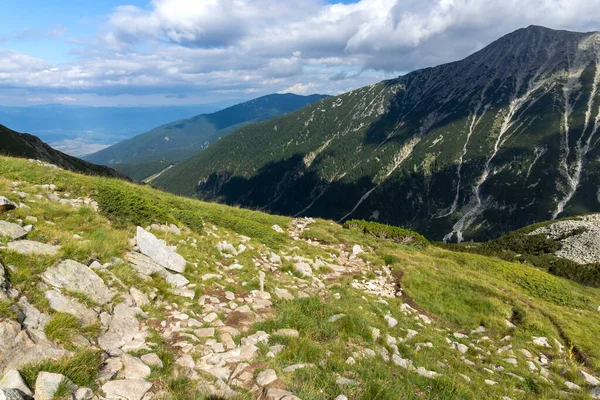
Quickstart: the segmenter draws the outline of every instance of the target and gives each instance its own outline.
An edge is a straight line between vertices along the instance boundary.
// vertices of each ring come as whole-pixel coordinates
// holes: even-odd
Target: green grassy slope
[[[66,257],[87,264],[92,256],[102,264],[131,250],[136,225],[174,223],[183,228],[183,236],[152,230],[189,261],[185,275],[195,286],[196,295],[223,296],[225,289],[240,298],[259,288],[258,271],[266,271],[265,290],[284,287],[294,293],[306,292],[308,296],[285,301],[272,295],[273,308],[263,311],[243,336],[262,330],[271,333],[269,345],[282,344],[286,348],[273,358],[268,355],[269,347],[260,343],[258,357],[249,363],[253,376],[270,367],[278,373],[277,387],[289,390],[303,399],[336,398],[341,392],[351,399],[397,399],[400,394],[409,399],[473,399],[509,397],[523,399],[586,398],[588,391],[578,372],[582,369],[597,376],[600,369],[600,312],[600,290],[583,286],[525,265],[472,254],[458,253],[433,247],[413,247],[385,240],[325,220],[309,221],[306,230],[290,218],[199,201],[112,179],[91,177],[31,165],[23,160],[0,157],[0,193],[16,200],[10,188],[13,181],[21,182],[18,189],[33,194],[43,191],[34,185],[54,183],[59,194],[67,190],[72,198],[89,196],[98,202],[99,212],[45,201],[30,203],[31,209],[19,209],[1,218],[13,221],[34,215],[38,220],[30,238],[63,246],[57,256],[29,258],[0,249],[3,265],[12,265],[8,278],[35,306],[53,315],[53,328],[68,319],[51,311],[40,291],[40,272]],[[101,276],[111,283],[116,276],[126,287],[113,286],[121,294],[130,286],[158,294],[156,304],[144,307],[151,333],[161,321],[169,319],[164,304],[202,319],[204,307],[172,294],[159,276],[143,281],[127,264],[117,264]],[[152,334],[153,348],[170,367],[154,371],[148,380],[177,399],[205,398],[200,383],[212,378],[203,374],[198,381],[174,373],[174,360],[181,355],[181,350],[159,334]],[[90,380],[100,366],[85,346],[76,345],[76,356],[59,362],[28,366],[21,371],[30,383],[40,370],[59,370],[78,384],[93,386]],[[315,279],[303,278],[294,271],[292,257],[343,265],[356,244],[366,251],[348,263],[352,270],[338,275],[327,264],[315,269]],[[417,335],[397,344],[401,358],[412,360],[415,366],[441,374],[433,380],[401,367],[379,355],[393,350],[386,341],[386,335],[404,338],[413,329]],[[403,291],[402,297],[380,298],[354,286],[358,283],[377,280],[382,277]],[[234,258],[244,268],[227,272],[222,268],[235,262],[216,249],[217,243],[225,240],[235,245],[244,242],[248,249]],[[549,338],[551,348],[539,348],[532,343],[532,336]],[[201,360],[203,341],[194,341],[191,357]],[[446,340],[468,344],[465,355],[450,347]],[[279,265],[264,264],[272,251],[283,256]],[[279,328],[297,329],[298,337],[276,335]],[[300,363],[313,365],[290,373],[282,369]],[[205,280],[204,274],[224,273],[224,280]],[[59,341],[71,334],[66,330],[50,331]],[[567,390],[565,380],[582,385],[582,390]],[[234,387],[243,398],[254,398],[249,390]],[[363,349],[375,349],[376,357],[359,356]],[[538,356],[549,359],[541,376]],[[358,381],[358,385],[342,385],[340,377]],[[537,359],[528,360],[519,349],[529,350]],[[92,330],[83,333],[93,343],[97,334]],[[387,315],[399,321],[394,327],[385,321]],[[380,329],[381,337],[373,339],[372,328]],[[468,334],[468,339],[457,339],[453,332]],[[416,310],[414,314],[401,312],[408,305]],[[277,224],[287,233],[276,233],[272,225]],[[328,322],[336,314],[346,314],[340,320]],[[485,333],[471,332],[484,325]],[[345,362],[351,356],[357,360],[354,364]],[[518,361],[516,365],[506,362],[510,357]],[[72,238],[76,232],[83,240]],[[497,382],[492,387],[485,380]]]
[[[368,219],[417,230],[432,240],[486,240],[536,222],[551,219],[555,213],[564,216],[600,210],[597,193],[600,148],[596,133],[600,98],[597,57],[600,52],[596,33],[585,34],[530,27],[508,35],[462,61],[425,69],[324,100],[291,114],[244,127],[169,171],[155,181],[156,185],[171,192],[288,215],[302,215],[344,220],[349,218]],[[574,90],[565,97],[564,93],[572,84]]]
[[[296,110],[312,103],[324,97],[320,95],[301,96],[290,94],[274,94],[255,99],[211,114],[203,114],[189,119],[177,121],[161,126],[128,140],[116,144],[92,155],[86,156],[86,160],[105,165],[111,165],[133,163],[151,160],[162,160],[174,162],[184,159],[201,150],[211,143],[239,128],[249,123],[261,121]]]

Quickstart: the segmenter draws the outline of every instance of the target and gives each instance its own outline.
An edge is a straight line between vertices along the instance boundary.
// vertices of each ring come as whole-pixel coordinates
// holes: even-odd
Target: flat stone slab
[[[21,254],[28,255],[39,255],[52,256],[57,255],[61,247],[27,240],[19,240],[17,241],[9,242],[7,245],[7,249],[14,252]]]
[[[69,298],[54,290],[45,291],[45,296],[49,303],[51,308],[56,311],[71,314],[78,318],[83,325],[90,325],[94,323],[99,319],[96,313],[74,299]]]
[[[56,288],[65,289],[82,293],[98,304],[103,305],[111,301],[112,295],[105,283],[93,270],[86,266],[71,260],[65,260],[54,267],[48,268],[41,276],[43,281],[47,284]]]
[[[165,242],[156,238],[152,233],[148,232],[141,227],[137,227],[137,244],[141,253],[146,255],[152,259],[155,262],[172,271],[180,273],[185,272],[186,261],[183,257],[167,246]]]
[[[17,224],[11,223],[0,219],[0,236],[8,237],[12,240],[16,240],[26,236],[28,232],[24,228]]]
[[[102,389],[106,394],[106,400],[141,400],[144,396],[152,387],[152,383],[142,380],[137,380],[126,379],[122,380],[118,380],[110,381],[103,385]]]

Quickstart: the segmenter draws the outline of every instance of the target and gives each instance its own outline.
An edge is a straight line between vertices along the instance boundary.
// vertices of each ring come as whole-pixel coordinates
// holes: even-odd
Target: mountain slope
[[[205,114],[164,125],[86,157],[89,161],[106,165],[112,165],[152,160],[179,161],[203,149],[210,143],[249,123],[261,121],[296,110],[324,97],[320,95],[302,96],[290,94],[275,94],[262,97],[218,111],[212,114]]]
[[[35,136],[23,133],[16,132],[0,124],[0,154],[16,157],[33,159],[49,163],[65,169],[86,174],[129,179],[124,175],[110,167],[96,165],[78,158],[70,156],[52,148]]]
[[[600,289],[583,286],[525,265],[476,255],[452,252],[424,244],[414,247],[367,235],[355,229],[345,229],[331,221],[283,217],[184,198],[120,180],[94,177],[33,165],[25,160],[0,157],[0,195],[29,205],[0,214],[0,374],[3,384],[27,391],[36,389],[35,398],[92,398],[90,391],[102,398],[245,399],[333,399],[343,394],[347,399],[503,399],[585,399],[600,396],[597,378],[600,374]],[[64,384],[59,394],[48,393],[63,377],[44,373],[62,374],[81,389],[72,397],[75,386]],[[24,220],[31,224],[29,233],[19,226]]]
[[[168,191],[290,215],[320,216],[342,221],[348,218],[374,219],[386,223],[413,228],[432,239],[454,241],[491,238],[532,223],[556,217],[600,210],[600,199],[597,183],[600,179],[598,132],[600,125],[600,34],[558,31],[532,26],[508,35],[461,61],[422,70],[321,101],[295,113],[243,128],[162,175],[154,183]]]

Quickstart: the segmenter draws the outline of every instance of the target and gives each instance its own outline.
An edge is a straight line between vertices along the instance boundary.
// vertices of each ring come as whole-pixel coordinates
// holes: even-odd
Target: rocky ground
[[[552,239],[559,240],[563,247],[556,254],[557,256],[563,258],[582,264],[600,263],[600,214],[592,214],[567,220],[559,221],[534,231],[529,235],[543,234]]]
[[[172,223],[120,228],[104,220],[93,197],[76,197],[52,184],[35,185],[25,181],[7,181],[0,202],[0,234],[5,265],[0,264],[0,364],[0,399],[101,399],[244,398],[291,400],[301,398],[392,398],[365,391],[370,379],[360,368],[368,368],[382,381],[402,379],[406,389],[394,398],[468,398],[469,385],[486,388],[489,398],[536,398],[536,385],[548,386],[554,398],[600,398],[600,382],[590,365],[573,366],[573,350],[558,334],[553,337],[520,332],[515,319],[508,316],[501,327],[489,332],[486,326],[473,325],[468,329],[458,329],[425,310],[403,292],[401,273],[377,259],[368,243],[316,240],[306,233],[319,222],[309,219],[291,219],[287,226],[272,225],[272,233],[286,236],[288,244],[275,248],[232,230],[207,223],[202,234]],[[69,367],[86,350],[98,358],[98,368],[87,382]],[[111,234],[101,240],[82,221],[104,221]],[[108,258],[110,243],[125,250]],[[315,312],[305,316],[294,307]],[[327,375],[327,388],[318,385]],[[32,267],[29,279],[23,273]]]

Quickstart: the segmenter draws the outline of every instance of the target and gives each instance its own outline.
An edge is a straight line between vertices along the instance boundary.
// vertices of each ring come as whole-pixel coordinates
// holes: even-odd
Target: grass
[[[29,387],[35,387],[35,382],[39,373],[43,371],[61,374],[68,378],[70,381],[79,386],[88,387],[94,389],[96,388],[96,379],[100,370],[102,363],[101,353],[90,349],[86,349],[78,352],[71,357],[67,357],[57,360],[49,360],[38,363],[28,364],[20,368],[20,372]]]
[[[13,319],[17,317],[17,313],[13,308],[13,306],[11,302],[7,300],[0,300],[0,319],[5,318],[13,318]]]
[[[60,344],[67,345],[71,344],[74,335],[80,332],[82,327],[78,319],[73,315],[65,313],[56,313],[51,318],[44,328],[44,332],[48,338]]]
[[[427,247],[429,244],[428,240],[419,233],[395,226],[387,225],[371,221],[357,220],[349,220],[344,223],[344,228],[349,229],[354,229],[381,239],[389,240],[394,242],[419,247]]]

